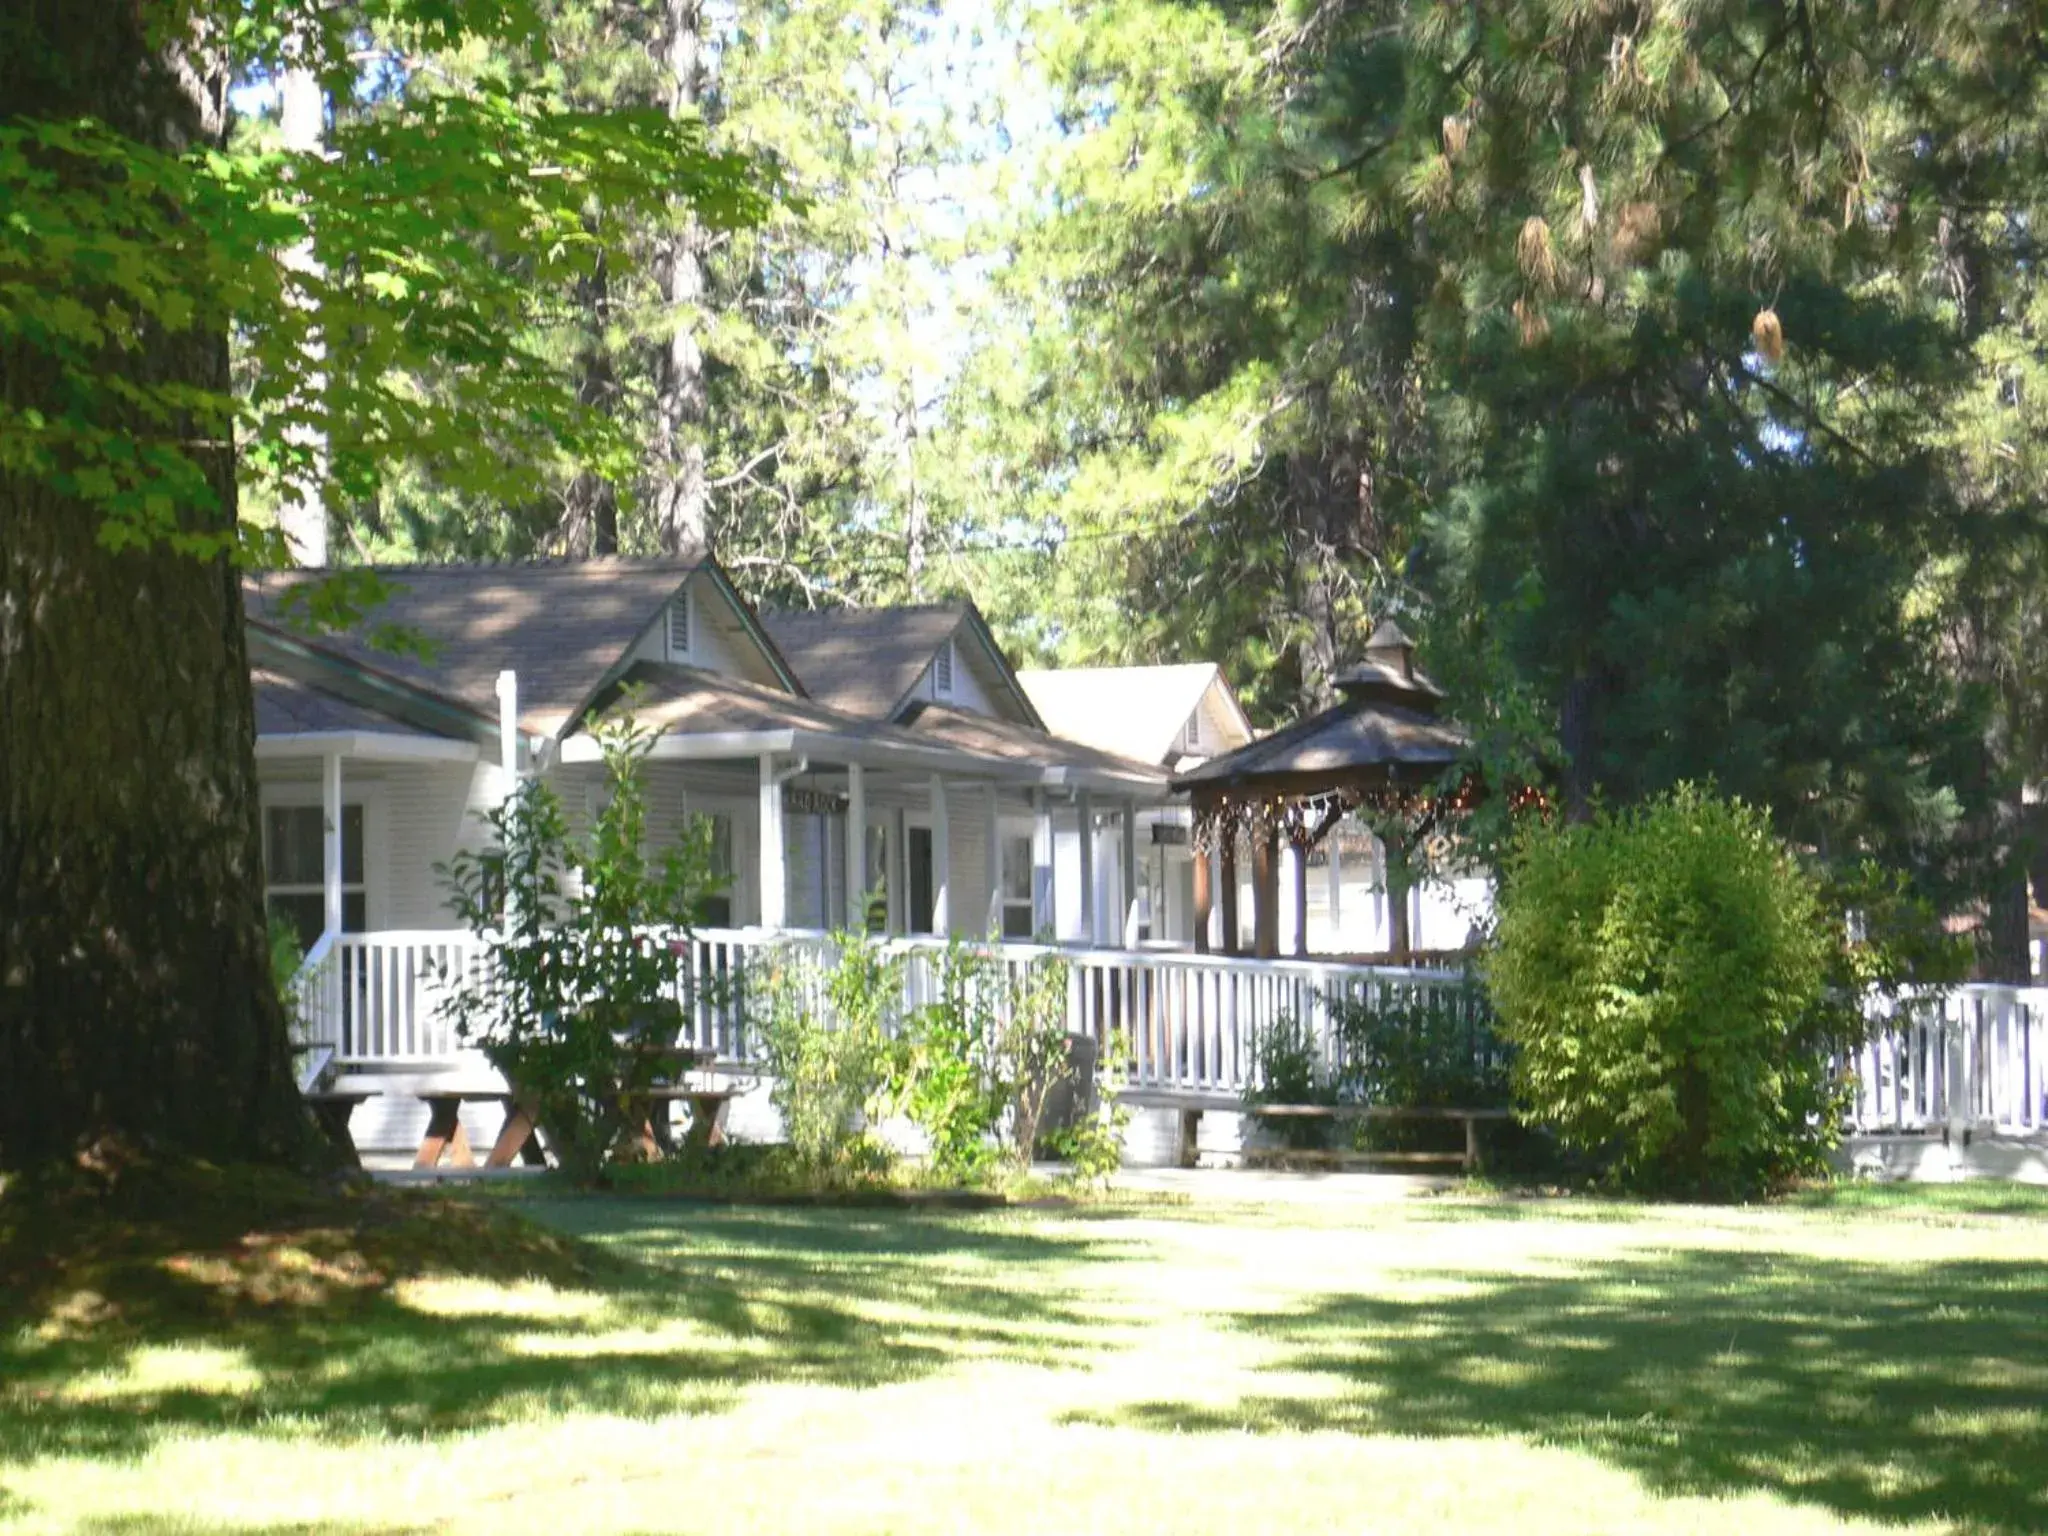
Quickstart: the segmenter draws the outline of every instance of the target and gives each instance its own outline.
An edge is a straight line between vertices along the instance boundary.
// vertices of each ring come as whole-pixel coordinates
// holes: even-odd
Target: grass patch
[[[329,1194],[224,1181],[111,1209],[0,1200],[7,1314],[0,1326],[0,1527],[29,1531],[374,1531],[471,1529],[889,1531],[1514,1529],[1518,1532],[2041,1531],[2048,1523],[2048,1201],[1968,1190],[1825,1190],[1769,1207],[1703,1209],[1493,1197],[1287,1208],[1115,1203],[985,1211],[720,1205],[522,1189],[454,1199],[410,1193]],[[12,1266],[40,1252],[32,1283]]]

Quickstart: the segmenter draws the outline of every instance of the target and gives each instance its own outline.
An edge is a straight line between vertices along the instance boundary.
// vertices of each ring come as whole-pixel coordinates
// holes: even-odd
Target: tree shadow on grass
[[[1723,1495],[1759,1490],[1847,1515],[1893,1522],[1944,1520],[1981,1533],[2048,1530],[2048,1279],[2037,1264],[1993,1262],[1862,1265],[1791,1256],[1688,1250],[1535,1277],[1467,1276],[1457,1292],[1409,1299],[1331,1295],[1297,1311],[1241,1315],[1235,1325],[1287,1347],[1277,1369],[1326,1377],[1334,1392],[1253,1396],[1228,1406],[1150,1401],[1073,1419],[1175,1431],[1340,1431],[1432,1437],[1507,1435],[1591,1453],[1636,1475],[1658,1493]]]
[[[640,1417],[724,1411],[753,1383],[806,1382],[852,1389],[911,1379],[982,1359],[1056,1363],[1102,1344],[1099,1319],[1084,1296],[1051,1284],[1042,1271],[1100,1257],[1102,1246],[1081,1233],[1027,1234],[938,1219],[821,1212],[794,1219],[593,1203],[578,1208],[575,1224],[603,1246],[576,1245],[579,1268],[548,1291],[504,1287],[520,1271],[516,1257],[479,1265],[483,1278],[438,1309],[401,1289],[401,1275],[363,1266],[357,1245],[338,1252],[320,1233],[123,1265],[114,1297],[62,1286],[0,1320],[0,1467],[48,1455],[129,1456],[176,1432],[232,1430],[334,1439],[388,1435],[441,1436],[538,1415],[580,1412]]]

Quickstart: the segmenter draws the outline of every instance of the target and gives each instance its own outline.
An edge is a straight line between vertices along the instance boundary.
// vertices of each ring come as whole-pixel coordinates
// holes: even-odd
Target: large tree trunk
[[[658,252],[657,269],[668,311],[657,361],[657,407],[654,511],[659,542],[666,553],[699,548],[709,543],[709,495],[701,430],[707,414],[702,353],[696,335],[704,292],[701,229],[693,217],[679,211]],[[666,22],[662,43],[671,115],[680,118],[695,114],[703,92],[702,0],[666,0]]]
[[[113,553],[97,544],[98,511],[24,474],[0,471],[0,1166],[34,1166],[108,1134],[144,1148],[222,1160],[294,1158],[311,1148],[311,1130],[294,1092],[285,1022],[270,977],[261,888],[252,706],[237,576],[225,559],[202,562],[159,549]],[[43,120],[98,116],[134,139],[173,149],[222,134],[225,81],[188,54],[158,56],[143,33],[149,8],[33,0],[13,9],[0,52],[0,111]],[[101,374],[225,389],[229,372],[226,334],[187,331],[102,357]],[[10,410],[67,411],[51,362],[20,340],[0,338],[0,398]],[[218,504],[184,509],[188,528],[228,528],[236,515],[232,449],[222,441],[206,464]],[[87,405],[99,424],[147,440],[164,435],[103,388]],[[212,423],[170,423],[184,443],[222,436]]]

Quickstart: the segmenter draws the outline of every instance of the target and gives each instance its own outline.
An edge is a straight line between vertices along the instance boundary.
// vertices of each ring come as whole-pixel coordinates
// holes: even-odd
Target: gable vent
[[[938,697],[951,697],[954,686],[954,642],[949,638],[939,649],[934,660],[934,691]]]
[[[670,660],[686,660],[690,653],[690,607],[688,591],[681,591],[672,598],[667,609],[667,653]]]
[[[1185,727],[1183,740],[1185,749],[1189,751],[1198,750],[1201,744],[1201,724],[1199,712],[1189,718]]]

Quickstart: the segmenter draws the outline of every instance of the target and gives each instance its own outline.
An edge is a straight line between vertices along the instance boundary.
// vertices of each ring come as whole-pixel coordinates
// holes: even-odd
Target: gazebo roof
[[[1437,718],[1442,691],[1413,667],[1413,645],[1391,620],[1382,622],[1367,644],[1364,660],[1333,679],[1341,697],[1339,703],[1174,777],[1173,788],[1193,792],[1246,788],[1298,793],[1343,787],[1418,782],[1456,763],[1469,750],[1470,735],[1454,722]]]

